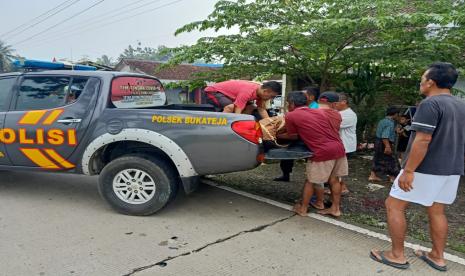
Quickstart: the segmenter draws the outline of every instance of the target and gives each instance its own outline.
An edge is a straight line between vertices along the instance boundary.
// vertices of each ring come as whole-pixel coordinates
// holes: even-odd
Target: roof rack
[[[73,70],[90,71],[94,71],[98,69],[94,66],[90,66],[78,64],[70,64],[70,65],[60,62],[53,62],[34,60],[14,60],[13,65],[18,68],[27,71],[53,70]]]

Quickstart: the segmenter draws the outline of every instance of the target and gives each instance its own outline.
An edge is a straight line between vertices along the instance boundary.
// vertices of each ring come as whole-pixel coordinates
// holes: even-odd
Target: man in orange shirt
[[[226,112],[226,113],[251,114],[256,108],[261,118],[269,118],[268,114],[266,110],[266,101],[270,100],[275,97],[281,94],[281,86],[278,82],[272,81],[266,82],[261,85],[254,82],[242,80],[230,80],[228,81],[220,82],[206,87],[205,90],[207,98],[207,103],[213,105],[217,111]]]

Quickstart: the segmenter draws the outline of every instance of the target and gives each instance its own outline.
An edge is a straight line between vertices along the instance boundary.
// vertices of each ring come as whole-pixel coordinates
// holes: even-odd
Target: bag
[[[284,117],[280,116],[274,116],[276,117],[271,117],[260,120],[259,123],[261,127],[263,135],[262,136],[263,142],[265,145],[277,147],[285,147],[288,145],[280,145],[277,141],[277,135],[281,133],[285,133],[286,131],[285,125],[285,121]]]

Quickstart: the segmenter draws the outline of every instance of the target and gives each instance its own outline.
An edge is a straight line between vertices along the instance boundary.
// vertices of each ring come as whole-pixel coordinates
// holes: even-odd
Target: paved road
[[[133,217],[116,214],[98,196],[95,178],[69,175],[8,172],[0,171],[0,275],[252,275],[390,275],[399,271],[376,264],[367,257],[369,249],[373,247],[387,248],[388,243],[310,218],[295,217],[290,212],[219,189],[205,186],[190,197],[179,196],[176,201],[158,214],[148,217]],[[401,275],[436,275],[421,262],[411,257],[412,268]],[[450,272],[442,275],[464,275],[465,267],[449,262]]]

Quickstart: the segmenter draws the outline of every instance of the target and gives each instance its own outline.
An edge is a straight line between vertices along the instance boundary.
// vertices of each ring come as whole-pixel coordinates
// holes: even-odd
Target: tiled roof
[[[175,65],[174,67],[166,68],[156,72],[156,69],[163,63],[154,61],[131,59],[124,59],[116,66],[116,70],[121,70],[124,65],[128,65],[132,71],[139,71],[146,74],[154,76],[162,80],[192,80],[196,78],[195,73],[215,71],[220,68],[216,68],[201,66],[197,66],[186,64]]]

